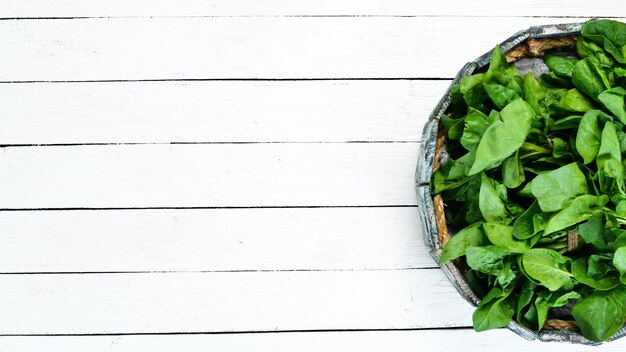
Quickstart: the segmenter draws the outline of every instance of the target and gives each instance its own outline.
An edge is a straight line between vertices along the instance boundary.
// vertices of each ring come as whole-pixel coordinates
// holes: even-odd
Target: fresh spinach
[[[626,148],[626,24],[608,20],[593,20],[584,24],[576,44],[577,57],[555,53],[545,55],[545,62],[550,71],[536,78],[530,73],[521,76],[516,68],[508,64],[499,47],[494,50],[487,70],[461,79],[451,90],[452,106],[441,120],[441,127],[447,130],[449,158],[433,175],[431,186],[434,194],[440,194],[455,215],[447,222],[451,231],[456,232],[440,252],[439,264],[454,260],[466,262],[468,283],[477,294],[483,297],[473,316],[474,328],[479,331],[506,326],[513,319],[536,332],[542,329],[553,308],[573,304],[571,312],[584,336],[593,341],[604,341],[616,333],[626,322]]]

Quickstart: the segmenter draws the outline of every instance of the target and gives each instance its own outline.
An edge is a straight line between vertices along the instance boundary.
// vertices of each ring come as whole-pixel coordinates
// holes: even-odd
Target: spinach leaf
[[[605,108],[618,118],[618,120],[625,124],[626,124],[626,108],[625,103],[626,89],[621,87],[617,87],[606,90],[599,94],[598,99],[602,104]]]
[[[605,195],[600,196],[584,195],[576,198],[565,208],[551,217],[548,221],[544,230],[544,236],[551,233],[568,228],[592,217],[602,212],[604,206],[608,201],[608,197]]]
[[[576,148],[578,152],[583,158],[585,164],[591,163],[595,158],[599,150],[601,138],[601,132],[598,123],[598,110],[591,110],[584,114],[580,122],[576,139]]]
[[[540,330],[544,325],[547,319],[549,309],[566,305],[571,300],[576,300],[581,298],[580,294],[574,291],[562,292],[540,291],[537,296],[535,303],[537,318],[537,323],[535,330]]]
[[[544,104],[540,103],[544,98],[545,94],[542,88],[532,74],[529,71],[524,77],[523,81],[522,92],[523,99],[528,103],[537,115],[546,115],[547,112]]]
[[[481,301],[473,315],[473,326],[476,331],[484,331],[490,329],[498,328],[506,326],[511,320],[515,312],[515,308],[512,301],[509,297],[512,291],[494,287]]]
[[[488,127],[481,139],[476,150],[476,156],[473,164],[467,175],[473,175],[503,160],[512,154],[521,147],[530,131],[531,121],[534,117],[534,112],[530,106],[520,98],[507,105],[500,113],[501,120],[496,121]]]
[[[581,34],[586,38],[601,46],[615,58],[619,62],[626,65],[626,24],[612,20],[596,20],[585,23],[581,29]]]
[[[497,275],[504,267],[504,263],[503,259],[510,254],[505,250],[495,246],[490,245],[482,247],[468,247],[465,254],[468,266],[473,269],[480,272],[493,275]]]
[[[515,188],[521,185],[525,180],[525,176],[522,164],[519,155],[518,150],[511,156],[504,160],[502,166],[502,177],[504,185],[509,188]]]
[[[588,275],[588,258],[580,258],[572,263],[571,271],[575,279],[579,282],[594,288],[598,290],[603,290],[603,291],[612,289],[620,285],[620,281],[618,277],[611,275],[596,279]]]
[[[571,115],[566,117],[562,118],[550,123],[548,127],[552,131],[567,130],[572,129],[576,129],[579,127],[582,117],[578,115]]]
[[[562,209],[577,196],[583,195],[588,193],[586,178],[576,163],[571,163],[555,170],[538,175],[532,180],[531,191],[536,198],[542,211],[549,212],[557,211]]]
[[[605,235],[605,229],[604,218],[602,214],[598,214],[593,216],[588,220],[578,226],[579,233],[581,237],[584,242],[589,243],[593,245],[599,249],[606,249],[608,246],[608,242]]]
[[[611,88],[608,79],[599,67],[588,57],[580,61],[575,65],[572,77],[573,84],[577,89],[593,99],[598,101],[598,96],[604,91]]]
[[[485,223],[483,226],[485,233],[490,242],[499,247],[506,250],[511,253],[524,253],[530,249],[529,243],[526,241],[522,241],[518,240],[513,237],[513,227],[496,223]]]
[[[531,304],[535,295],[536,284],[526,278],[522,281],[520,293],[517,304],[516,312],[515,316],[517,321],[521,323],[524,323],[523,315],[523,311]]]
[[[617,182],[617,186],[621,191],[623,188],[624,169],[622,163],[620,142],[619,142],[616,131],[615,126],[612,122],[607,122],[602,132],[601,143],[599,151],[596,160],[598,167],[598,169],[604,171],[598,175],[602,177],[605,176],[613,179]]]
[[[594,108],[593,103],[575,88],[568,90],[566,94],[562,97],[558,104],[561,109],[571,112],[585,112]]]
[[[512,230],[512,234],[516,239],[524,240],[530,238],[534,236],[536,232],[534,228],[534,215],[542,213],[541,208],[536,200],[527,210],[516,219],[513,225]]]
[[[593,254],[589,256],[588,265],[587,276],[595,279],[599,279],[604,277],[615,271],[611,264],[613,256],[608,254]]]
[[[574,67],[578,61],[578,59],[561,55],[547,54],[544,59],[546,64],[550,70],[560,77],[571,78],[573,73]]]
[[[485,91],[491,100],[495,104],[497,108],[501,109],[514,100],[520,98],[516,91],[505,86],[498,84],[492,84],[482,83]]]
[[[477,74],[475,75],[467,76],[461,79],[459,83],[459,89],[464,99],[467,106],[484,112],[489,110],[485,104],[487,99],[487,95],[483,87],[482,82],[485,74]]]
[[[584,114],[581,120],[576,137],[576,148],[578,152],[584,159],[584,164],[587,164],[593,161],[597,156],[601,143],[601,126],[603,127],[607,120],[611,122],[612,118],[601,111],[597,110],[590,110]]]
[[[441,264],[465,255],[466,250],[471,246],[483,246],[489,243],[481,228],[482,222],[478,222],[468,226],[452,236],[443,249],[438,263]]]
[[[538,281],[540,285],[547,287],[551,291],[555,291],[559,289],[572,289],[573,285],[571,278],[572,276],[567,268],[570,263],[570,259],[553,250],[544,248],[534,248],[523,254],[522,259],[523,266],[526,274],[531,278]]]
[[[500,222],[507,218],[506,208],[494,186],[491,179],[489,178],[483,173],[481,177],[481,184],[479,196],[479,207],[480,211],[487,222]]]
[[[465,126],[460,141],[461,145],[469,151],[475,150],[479,143],[480,139],[486,130],[493,122],[490,117],[484,114],[481,111],[471,108],[464,120]]]
[[[620,247],[615,251],[612,263],[613,263],[614,267],[619,271],[620,275],[620,281],[624,284],[626,285],[626,247]]]
[[[619,286],[609,291],[597,291],[579,301],[572,309],[572,313],[584,336],[593,341],[603,341],[613,336],[616,332],[620,330],[626,321],[626,313],[624,305],[626,301],[626,288]]]

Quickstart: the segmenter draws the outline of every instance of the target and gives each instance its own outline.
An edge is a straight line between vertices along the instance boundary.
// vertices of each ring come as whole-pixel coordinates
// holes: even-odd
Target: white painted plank
[[[477,333],[470,329],[456,329],[452,330],[382,331],[305,332],[199,335],[113,336],[0,337],[0,348],[7,351],[20,352],[40,351],[42,346],[51,351],[63,350],[68,352],[93,351],[133,352],[137,351],[168,352],[178,350],[190,352],[203,351],[222,351],[237,352],[241,351],[278,352],[290,352],[296,350],[302,352],[316,352],[321,351],[344,352],[358,351],[363,352],[386,351],[404,352],[427,351],[432,352],[461,350],[468,351],[499,352],[505,351],[510,352],[544,351],[559,352],[623,351],[626,346],[626,338],[597,347],[574,345],[567,343],[546,343],[525,340],[504,329],[493,330]]]
[[[176,145],[123,145],[56,147],[22,147],[2,148],[0,154],[0,208],[144,207],[328,206],[389,205],[416,205],[414,177],[419,143],[329,143],[325,144],[258,144]]]
[[[6,20],[0,22],[0,45],[4,50],[0,60],[0,81],[171,79],[308,78],[378,78],[453,77],[463,64],[492,49],[495,45],[522,29],[539,24],[573,22],[568,19],[543,18],[467,17],[380,18],[374,17],[308,17],[248,18],[105,18],[62,20]]]
[[[333,142],[356,141],[416,141],[420,139],[423,125],[430,113],[449,85],[450,81],[410,81],[404,80],[376,81],[227,81],[66,83],[0,84],[0,95],[3,99],[2,127],[0,131],[0,144],[104,143],[232,142]]]
[[[173,2],[165,0],[137,0],[131,1],[115,0],[101,1],[69,0],[57,1],[53,4],[45,0],[5,0],[2,5],[2,18],[13,17],[106,16],[334,16],[348,16],[352,15],[365,16],[489,16],[564,16],[605,17],[626,13],[626,6],[622,1],[602,0],[593,2],[593,6],[586,0],[570,0],[565,7],[562,1],[554,0],[527,0],[521,5],[519,1],[510,0],[494,2],[489,0],[473,0],[470,5],[466,2],[446,0],[425,2],[409,0],[373,1],[343,0],[300,0],[296,1],[282,0],[260,1],[248,0],[214,0],[210,1],[194,0],[178,0]]]
[[[470,324],[472,307],[460,297],[440,270],[418,269],[397,271],[272,272],[141,274],[0,275],[0,334],[54,334],[252,331],[338,329],[376,329],[463,326]]]
[[[424,268],[436,266],[421,238],[419,219],[416,208],[303,208],[297,209],[228,209],[172,210],[0,212],[0,271],[5,272],[108,272],[131,271],[219,271],[244,270],[364,270]]]

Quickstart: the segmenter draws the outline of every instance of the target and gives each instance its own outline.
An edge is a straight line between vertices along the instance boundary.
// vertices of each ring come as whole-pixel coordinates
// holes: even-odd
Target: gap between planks
[[[113,0],[102,3],[94,3],[75,0],[56,1],[53,7],[46,0],[8,0],[3,3],[3,18],[22,18],[96,17],[138,16],[142,17],[201,16],[219,17],[226,16],[238,17],[261,16],[283,17],[288,16],[366,16],[418,16],[489,17],[498,16],[523,17],[541,15],[547,17],[569,18],[583,16],[612,16],[626,9],[622,3],[608,0],[597,0],[591,7],[588,1],[580,0],[569,1],[566,6],[555,0],[527,0],[522,7],[517,1],[499,1],[497,7],[489,0],[473,0],[470,6],[460,1],[419,2],[407,0],[394,0],[382,2],[372,2],[352,0],[322,1],[299,0],[295,1],[265,1],[261,3],[254,1],[233,1],[215,0],[210,2],[189,0],[177,1],[175,8],[167,0],[156,0],[152,1],[140,0],[131,3]]]
[[[389,330],[369,331],[311,332],[228,334],[207,334],[110,336],[62,336],[4,337],[0,338],[0,349],[16,352],[40,351],[42,345],[53,351],[81,352],[87,350],[97,352],[104,351],[131,352],[147,350],[155,352],[169,352],[175,350],[182,350],[190,352],[211,350],[237,352],[249,351],[276,352],[291,352],[295,350],[303,352],[332,351],[356,351],[367,352],[382,351],[413,352],[417,350],[437,352],[443,351],[447,352],[462,349],[468,351],[497,352],[503,351],[518,352],[547,350],[555,352],[567,352],[576,351],[593,352],[599,350],[621,352],[626,346],[626,340],[622,339],[599,346],[573,345],[569,343],[549,343],[525,340],[506,329],[498,329],[478,333],[469,328],[454,329]]]

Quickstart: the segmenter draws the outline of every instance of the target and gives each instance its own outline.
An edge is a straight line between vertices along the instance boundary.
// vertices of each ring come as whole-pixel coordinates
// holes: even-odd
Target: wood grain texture
[[[567,7],[559,0],[526,0],[521,7],[518,1],[508,0],[495,2],[487,0],[473,0],[469,4],[449,0],[425,2],[408,0],[372,1],[344,0],[340,1],[326,0],[300,0],[296,1],[282,0],[263,1],[245,0],[230,1],[226,0],[203,1],[199,0],[176,0],[175,2],[163,0],[142,0],[128,1],[118,0],[100,1],[70,0],[56,1],[54,5],[45,0],[5,0],[2,6],[2,17],[48,17],[71,16],[216,16],[479,16],[483,17],[498,16],[548,16],[567,17],[571,16],[596,17],[614,16],[619,13],[626,13],[626,7],[623,2],[607,0],[594,1],[592,7],[588,1],[580,0],[567,1]]]
[[[411,78],[452,78],[463,65],[490,50],[497,44],[517,32],[533,25],[582,21],[547,18],[499,18],[459,17],[387,18],[365,17],[307,17],[247,18],[102,18],[59,20],[6,20],[0,22],[0,47],[8,48],[0,58],[0,81],[196,79]]]
[[[543,343],[535,341],[527,341],[505,329],[494,330],[477,333],[470,329],[442,330],[394,331],[380,331],[304,332],[247,334],[189,335],[143,336],[96,336],[12,337],[0,337],[0,348],[14,352],[41,351],[41,345],[52,351],[61,350],[69,352],[88,351],[103,351],[128,352],[142,351],[165,352],[180,350],[191,352],[212,350],[233,352],[246,351],[275,352],[299,351],[304,352],[331,351],[344,352],[360,351],[364,352],[385,351],[412,352],[419,350],[438,352],[458,350],[460,345],[466,351],[498,352],[505,351],[516,352],[539,351],[564,352],[623,351],[626,346],[626,341],[620,340],[596,347],[574,345],[566,343]]]
[[[2,149],[0,155],[0,208],[85,208],[169,207],[328,206],[416,205],[414,179],[419,143],[352,143],[300,144],[276,144],[158,145],[118,145],[62,147],[15,147]]]
[[[357,141],[419,141],[424,122],[449,85],[450,81],[419,81],[395,80],[391,81],[229,81],[62,83],[0,84],[0,95],[3,99],[2,128],[0,132],[0,144],[131,143],[209,142],[334,142]]]
[[[5,272],[108,272],[131,271],[214,271],[329,270],[365,270],[431,268],[436,266],[421,238],[417,208],[304,208],[300,209],[212,209],[190,210],[69,211],[0,212],[0,226],[2,233],[0,244],[0,271]]]
[[[0,275],[0,307],[3,317],[0,321],[0,334],[54,334],[121,333],[213,332],[297,330],[339,329],[380,329],[467,326],[470,322],[472,307],[462,300],[440,270],[417,269],[397,271],[274,272],[143,274]]]

